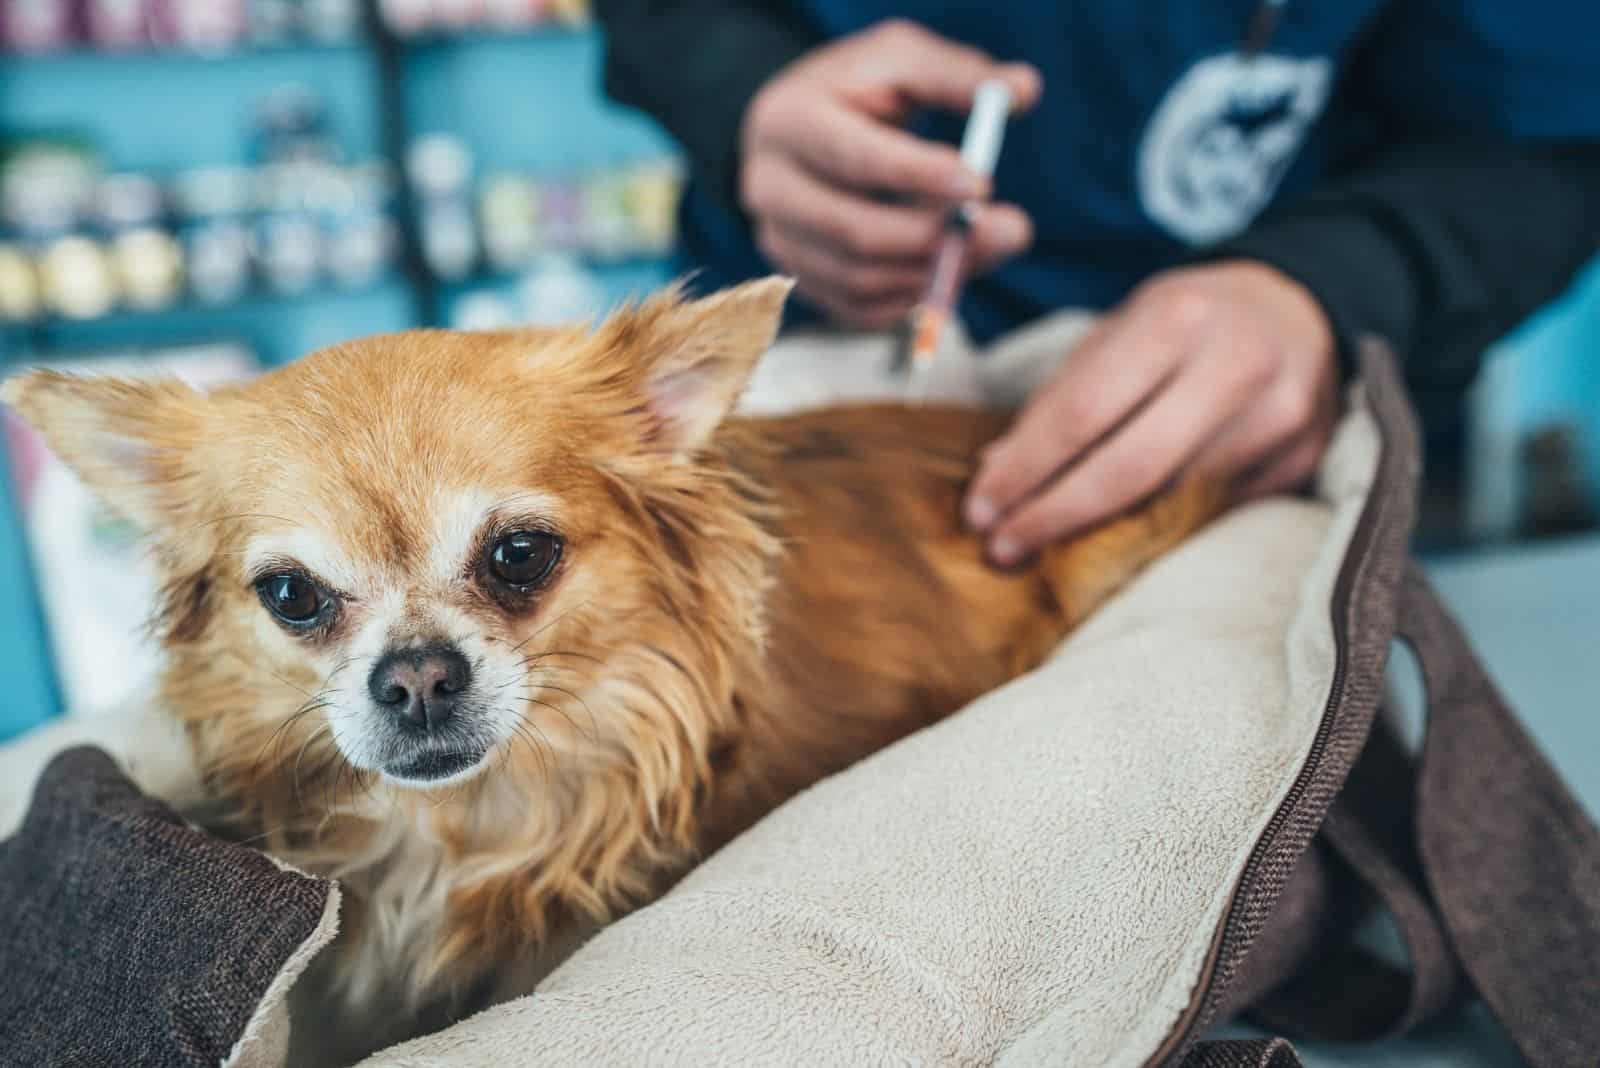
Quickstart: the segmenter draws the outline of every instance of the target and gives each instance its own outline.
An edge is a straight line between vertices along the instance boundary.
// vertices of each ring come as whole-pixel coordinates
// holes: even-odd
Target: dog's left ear
[[[618,315],[601,328],[607,345],[636,369],[635,388],[641,392],[651,442],[677,455],[688,455],[701,447],[733,408],[758,363],[777,335],[785,302],[794,284],[790,278],[770,277],[726,290],[703,299],[684,302],[676,289],[652,299],[638,309]]]
[[[161,541],[165,533],[190,521],[182,502],[197,500],[201,491],[194,483],[204,474],[194,454],[204,402],[203,395],[177,380],[138,380],[37,371],[18,375],[0,383],[0,399],[42,434],[49,446],[107,506]]]

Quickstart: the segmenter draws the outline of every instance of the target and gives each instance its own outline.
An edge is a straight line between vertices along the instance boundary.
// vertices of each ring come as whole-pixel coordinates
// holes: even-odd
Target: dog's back
[[[931,722],[1037,665],[1065,635],[1144,566],[1213,518],[1225,503],[1217,485],[1185,482],[1127,514],[1048,550],[1024,567],[1002,572],[984,560],[981,540],[960,521],[960,500],[981,448],[1004,431],[1008,415],[977,410],[869,405],[742,421],[725,428],[759,470],[752,473],[776,491],[777,521],[786,550],[769,603],[769,692],[741,695],[748,708],[743,735],[720,750],[728,807],[707,828],[712,843],[739,829],[776,800]]]

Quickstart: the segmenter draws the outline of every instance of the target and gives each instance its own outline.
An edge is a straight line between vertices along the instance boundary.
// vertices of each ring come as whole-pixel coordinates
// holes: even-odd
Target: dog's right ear
[[[636,307],[615,313],[596,333],[602,356],[593,366],[608,386],[621,388],[620,405],[642,418],[641,442],[658,453],[683,457],[696,451],[730,412],[780,327],[783,307],[794,284],[789,278],[772,277],[740,285],[697,300],[685,300],[681,287],[674,287]]]
[[[203,395],[177,380],[134,380],[34,371],[0,382],[0,399],[42,434],[48,445],[110,508],[147,532],[155,534],[193,522],[193,505],[203,498],[204,464],[195,456],[206,409]]]

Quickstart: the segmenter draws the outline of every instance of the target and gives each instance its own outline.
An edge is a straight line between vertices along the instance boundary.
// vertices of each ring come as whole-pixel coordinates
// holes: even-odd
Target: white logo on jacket
[[[1138,183],[1144,212],[1180,239],[1192,244],[1212,243],[1241,231],[1264,208],[1326,103],[1333,65],[1325,58],[1296,59],[1274,55],[1243,56],[1232,52],[1198,61],[1171,87],[1147,125],[1138,156]]]

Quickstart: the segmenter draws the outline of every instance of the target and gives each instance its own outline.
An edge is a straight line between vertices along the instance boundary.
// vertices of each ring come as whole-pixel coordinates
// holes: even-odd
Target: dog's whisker
[[[507,750],[502,763],[511,765],[530,789],[537,790],[539,786],[539,780],[532,769],[525,766],[513,757],[512,751],[515,747],[517,740],[521,740],[534,755],[538,758],[538,750],[531,739],[527,737],[517,738],[517,732],[523,729],[520,723],[512,725],[512,735],[505,739]]]
[[[240,521],[250,519],[263,520],[270,520],[282,523],[289,526],[295,526],[294,521],[281,516],[264,513],[233,513],[219,516],[198,524],[202,527],[217,525],[222,523]]]
[[[295,690],[308,698],[312,696],[310,692],[278,674],[270,669],[260,664],[252,662],[237,650],[230,647],[225,647],[224,652],[253,670],[258,670],[290,688]]]
[[[558,707],[552,703],[529,695],[524,698],[525,703],[550,709],[563,717],[572,727],[574,731],[578,730],[576,724]],[[543,732],[532,719],[526,719],[522,721],[528,726],[538,732],[548,745],[548,739]],[[551,752],[555,751],[552,745]],[[598,742],[598,736],[594,739]]]
[[[272,731],[262,745],[251,764],[252,768],[258,768],[267,755],[267,750],[276,744],[281,756],[281,746],[286,741],[291,730],[297,722],[313,711],[311,706],[303,706]]]
[[[331,733],[331,725],[325,724],[311,733],[303,743],[295,761],[293,775],[295,794],[297,801],[301,801],[300,782],[300,766],[307,748],[326,732]]]
[[[542,651],[536,654],[530,654],[530,658],[536,662],[550,656],[564,656],[584,659],[598,664],[602,662],[601,658],[592,655],[569,650],[558,650],[553,649]]]
[[[600,729],[596,718],[587,701],[573,691],[550,683],[532,683],[542,690],[550,690],[567,696],[578,702],[583,708],[591,722],[591,739],[598,744],[600,736]],[[565,711],[553,703],[548,703],[547,707],[553,708],[565,719],[575,732],[581,732],[577,725]]]
[[[538,731],[532,724],[518,724],[513,729],[515,734],[525,742],[534,756],[539,761],[541,774],[547,778],[550,774],[550,766],[547,761],[546,753],[554,753],[549,747],[548,741],[540,731],[538,741],[529,730]]]
[[[510,651],[513,655],[518,652],[528,644],[573,613],[588,606],[589,602],[586,600],[565,610],[554,618],[541,626],[531,634],[512,647]]]

